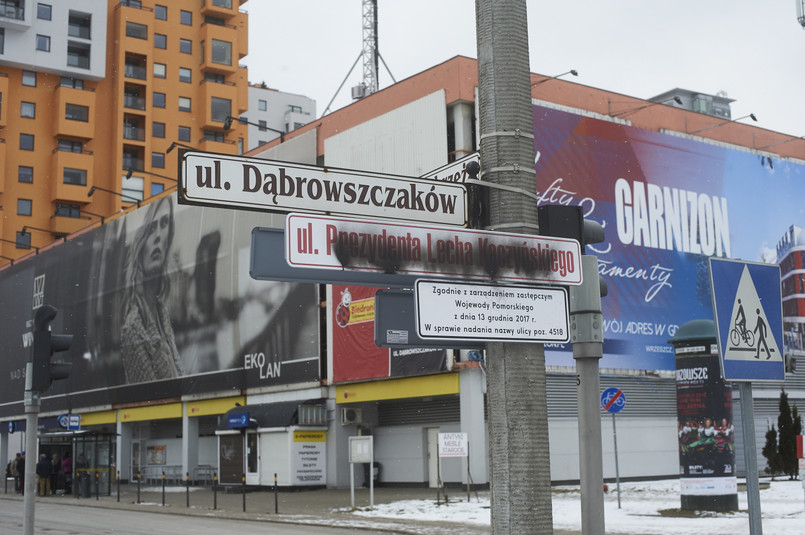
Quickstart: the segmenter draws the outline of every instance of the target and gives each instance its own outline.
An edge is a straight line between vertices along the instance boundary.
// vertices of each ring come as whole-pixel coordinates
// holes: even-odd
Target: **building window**
[[[5,28],[0,28],[0,54],[3,54],[4,52],[5,32]]]
[[[22,75],[22,85],[27,86],[36,87],[37,83],[36,75],[37,73],[33,71],[23,70]]]
[[[221,142],[221,143],[225,142],[225,137],[223,132],[218,131],[204,130],[203,133],[203,139],[210,141]]]
[[[210,24],[220,26],[226,26],[226,20],[220,17],[209,16],[205,16],[204,21],[206,24]]]
[[[178,140],[182,141],[191,142],[191,131],[190,127],[184,126],[178,126]]]
[[[187,97],[179,97],[179,111],[187,111],[187,112],[191,111],[191,99]]]
[[[166,108],[166,98],[165,93],[157,92],[153,92],[153,106],[159,108]]]
[[[70,168],[64,168],[63,180],[64,184],[80,185],[82,186],[86,185],[87,181],[87,171],[85,170]]]
[[[229,42],[213,39],[212,42],[212,47],[211,58],[213,63],[228,65],[232,65],[232,44]]]
[[[231,100],[217,97],[211,97],[211,120],[218,122],[225,122],[227,117],[231,116]]]
[[[137,9],[141,9],[142,8],[142,4],[140,0],[121,0],[121,5],[132,7]]]
[[[259,101],[258,99],[258,110],[261,111],[267,111],[267,101],[265,100],[260,99]]]
[[[155,33],[154,38],[154,45],[156,49],[167,49],[167,36],[164,34]]]
[[[58,142],[57,147],[59,151],[63,152],[82,153],[83,151],[83,143],[80,141],[64,139],[59,139]]]
[[[154,77],[159,78],[166,78],[166,65],[161,63],[153,63],[153,73]]]
[[[50,37],[45,35],[37,34],[36,37],[36,50],[41,51],[50,52]]]
[[[52,6],[48,4],[39,3],[37,6],[37,18],[41,20],[52,20]]]
[[[36,104],[31,102],[27,102],[23,101],[21,104],[20,112],[20,116],[24,118],[35,118],[35,114]]]
[[[151,163],[152,167],[157,168],[164,169],[165,165],[165,157],[164,153],[152,152],[152,161]]]
[[[91,14],[73,11],[71,10],[68,17],[68,35],[71,37],[76,37],[84,39],[91,39]]]
[[[34,149],[34,135],[30,134],[25,134],[21,133],[19,140],[20,150],[24,150],[33,151]]]
[[[21,215],[28,216],[32,215],[32,200],[28,199],[23,199],[21,198],[17,200],[17,215]]]
[[[265,120],[259,120],[258,123],[259,127],[259,131],[266,131],[267,123]]]
[[[192,80],[192,73],[191,69],[187,68],[180,67],[179,72],[179,78],[180,82],[185,82],[190,83]]]
[[[166,128],[164,123],[156,121],[152,123],[152,136],[156,138],[165,138]]]
[[[155,19],[160,20],[167,20],[167,7],[163,5],[154,5],[154,15]]]
[[[153,182],[151,184],[151,196],[154,196],[158,194],[163,192],[165,188],[164,184]]]
[[[126,22],[126,30],[125,34],[127,36],[139,39],[147,39],[147,33],[148,29],[147,26],[141,24],[130,22]]]
[[[227,9],[232,9],[232,0],[212,0],[212,5],[216,7],[219,7]]]
[[[87,122],[89,118],[89,107],[87,106],[73,104],[67,103],[66,106],[65,118],[70,120],[74,120],[78,121]]]
[[[71,41],[68,41],[67,54],[67,62],[68,66],[89,69],[90,67],[90,44]],[[83,80],[82,82],[82,89],[83,87]]]
[[[31,249],[31,235],[29,232],[25,232],[17,231],[16,234],[16,248],[21,249]]]
[[[84,82],[82,79],[78,79],[62,76],[60,82],[60,87],[66,87],[78,89],[84,90]]]
[[[181,10],[180,13],[180,23],[183,25],[192,25],[192,12]]]
[[[63,203],[56,203],[55,216],[61,217],[78,218],[80,217],[80,205],[71,204]]]
[[[179,49],[181,53],[190,54],[192,54],[192,41],[191,41],[187,39],[180,39],[180,44]]]
[[[19,166],[18,171],[18,181],[22,183],[33,183],[33,168],[29,166]]]

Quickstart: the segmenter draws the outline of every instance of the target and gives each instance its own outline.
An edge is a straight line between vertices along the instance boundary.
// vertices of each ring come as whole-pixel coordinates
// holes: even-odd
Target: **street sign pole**
[[[615,466],[616,476],[616,485],[618,504],[618,508],[621,509],[621,493],[619,473],[618,449],[617,444],[616,416],[616,413],[612,412],[613,437],[614,447]]]
[[[754,418],[754,407],[751,381],[738,381],[740,400],[745,463],[750,535],[762,535],[762,528],[759,487]]]

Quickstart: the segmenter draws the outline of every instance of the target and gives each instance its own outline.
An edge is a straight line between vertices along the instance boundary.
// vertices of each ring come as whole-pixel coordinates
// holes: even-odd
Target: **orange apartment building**
[[[4,0],[0,12],[0,191],[0,246],[1,264],[19,258],[66,235],[95,224],[109,216],[176,185],[176,145],[221,153],[241,153],[247,145],[247,126],[236,122],[225,131],[225,117],[241,115],[248,107],[247,69],[238,63],[248,52],[248,15],[238,9],[246,0],[107,0],[79,0],[68,2],[22,0]]]

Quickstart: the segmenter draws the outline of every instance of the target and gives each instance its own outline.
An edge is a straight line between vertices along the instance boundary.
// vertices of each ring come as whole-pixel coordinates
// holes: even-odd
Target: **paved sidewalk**
[[[244,495],[240,489],[213,493],[210,487],[191,487],[189,495],[184,487],[167,487],[164,496],[159,486],[141,486],[138,500],[137,486],[133,484],[121,484],[118,502],[117,486],[113,485],[111,496],[78,498],[74,495],[56,495],[44,498],[38,496],[37,501],[49,501],[79,506],[145,510],[159,513],[244,519],[259,521],[312,525],[341,526],[356,529],[370,529],[405,535],[477,535],[490,533],[488,526],[416,519],[396,519],[358,516],[352,513],[350,489],[330,489],[283,491],[277,492],[275,514],[275,496],[273,490],[256,490],[245,493],[245,513],[244,508]],[[406,500],[436,500],[436,490],[424,488],[394,488],[380,487],[374,489],[374,505]],[[355,489],[355,508],[368,508],[370,503],[369,488]],[[0,487],[0,499],[22,500],[22,495],[4,493]],[[450,501],[466,500],[466,495],[455,489],[450,496]],[[555,535],[571,535],[572,532],[556,531]]]

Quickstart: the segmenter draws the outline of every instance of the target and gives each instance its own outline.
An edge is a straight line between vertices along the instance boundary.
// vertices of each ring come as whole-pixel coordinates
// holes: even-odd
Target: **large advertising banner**
[[[421,348],[395,349],[379,348],[374,343],[374,319],[375,315],[374,298],[377,287],[332,285],[333,300],[337,303],[332,307],[333,373],[333,382],[340,382],[420,375],[445,371],[445,350]]]
[[[229,210],[177,205],[174,195],[166,196],[0,272],[0,306],[4,311],[0,329],[0,346],[4,350],[0,373],[11,379],[0,392],[0,416],[21,413],[26,361],[30,359],[35,309],[46,303],[60,310],[52,324],[53,332],[75,335],[70,350],[56,357],[69,356],[73,366],[70,378],[54,383],[43,401],[42,411],[167,398],[196,393],[314,381],[320,380],[319,298],[317,285],[252,280],[248,273],[251,229],[266,223],[266,216]]]
[[[707,260],[709,256],[776,263],[775,247],[792,225],[805,226],[802,200],[805,196],[805,166],[761,155],[548,108],[534,106],[534,120],[537,182],[540,204],[582,205],[585,215],[605,225],[606,242],[587,246],[587,253],[599,257],[599,272],[608,283],[609,295],[602,300],[604,319],[604,357],[600,365],[604,368],[674,370],[674,353],[667,341],[683,323],[693,319],[713,319]],[[547,365],[573,366],[569,344],[546,346]]]

